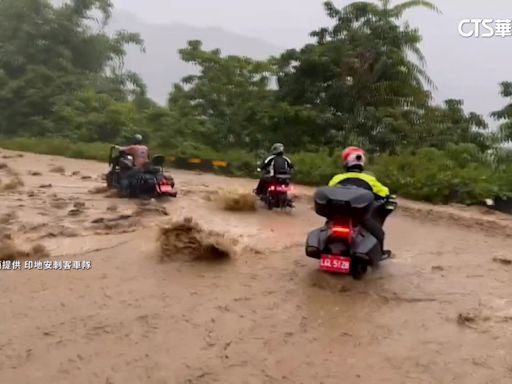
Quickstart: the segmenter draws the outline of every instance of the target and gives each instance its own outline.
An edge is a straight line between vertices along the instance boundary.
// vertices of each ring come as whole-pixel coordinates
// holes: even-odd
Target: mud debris
[[[62,209],[66,208],[69,204],[68,202],[61,198],[50,201],[50,205],[51,207],[57,209]]]
[[[70,216],[74,217],[79,216],[83,214],[83,210],[82,209],[74,208],[68,211],[68,216]]]
[[[230,211],[255,211],[257,208],[257,199],[255,195],[251,193],[243,191],[224,190],[219,193],[215,198],[218,204],[222,209]]]
[[[16,220],[18,216],[17,216],[16,212],[12,211],[11,211],[0,216],[0,224],[3,225],[7,225],[11,224]]]
[[[140,203],[136,209],[133,213],[133,216],[141,217],[154,216],[169,216],[169,214],[165,206],[159,205],[155,203]]]
[[[459,313],[457,317],[457,323],[460,325],[467,325],[476,322],[477,318],[476,315],[469,313]]]
[[[94,194],[101,194],[109,192],[111,190],[106,186],[98,186],[89,190],[89,193]]]
[[[512,265],[512,258],[502,257],[495,257],[491,260],[493,260],[493,262],[498,263],[502,265],[508,266]]]
[[[92,219],[90,228],[98,235],[105,235],[127,233],[133,232],[137,230],[140,226],[134,216],[130,214],[122,214],[114,217],[100,217],[93,220]]]
[[[119,208],[118,207],[116,204],[111,204],[107,206],[106,210],[109,212],[117,212]]]
[[[457,323],[462,326],[465,326],[471,328],[476,328],[479,323],[485,323],[490,322],[495,324],[502,323],[509,323],[512,321],[512,317],[508,310],[505,314],[501,313],[491,313],[483,314],[480,310],[476,310],[467,312],[459,313],[457,317]]]
[[[189,216],[183,219],[174,221],[167,225],[161,227],[159,233],[157,240],[159,248],[159,256],[161,261],[172,260],[182,260],[186,261],[203,260],[214,260],[227,259],[231,257],[235,254],[234,241],[215,231],[204,229]]]
[[[73,206],[74,208],[83,210],[84,208],[85,210],[86,206],[85,202],[79,201],[78,201],[73,204]]]
[[[37,259],[48,258],[50,255],[48,251],[44,245],[40,244],[36,244],[29,249],[25,251],[20,249],[14,241],[11,236],[3,236],[0,240],[0,261],[11,261],[23,259]]]
[[[65,168],[62,166],[52,166],[49,171],[53,173],[64,174],[65,174]]]
[[[6,192],[10,191],[14,191],[24,186],[24,182],[19,176],[15,175],[6,183],[0,185],[0,190]]]
[[[120,215],[115,217],[109,218],[100,217],[92,220],[91,223],[94,224],[114,223],[116,222],[129,220],[133,217],[132,215],[124,214],[125,215]]]
[[[0,191],[8,192],[16,190],[24,186],[24,182],[17,172],[11,168],[8,164],[4,163],[0,163],[0,169],[3,173],[7,174],[9,181],[5,182],[0,181]]]
[[[39,224],[31,224],[33,225],[22,224],[17,230],[22,233],[34,234],[41,231],[43,232],[34,238],[41,239],[50,238],[69,237],[76,237],[82,234],[74,228],[67,226],[68,225],[54,224],[41,223]]]

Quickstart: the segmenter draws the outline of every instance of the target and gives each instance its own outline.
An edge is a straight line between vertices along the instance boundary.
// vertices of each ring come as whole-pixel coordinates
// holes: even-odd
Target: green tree
[[[427,108],[420,117],[418,125],[418,129],[415,130],[418,136],[418,144],[442,149],[451,143],[470,143],[475,145],[482,151],[486,151],[496,144],[498,140],[497,137],[488,131],[488,124],[482,116],[474,112],[466,113],[463,108],[463,100],[448,99],[444,101],[444,106],[434,106]]]
[[[265,61],[254,60],[246,57],[230,56],[223,57],[218,49],[207,51],[203,50],[201,41],[189,41],[187,47],[179,51],[182,58],[185,62],[192,63],[199,68],[199,74],[185,77],[180,84],[175,85],[169,99],[169,109],[178,117],[179,123],[188,127],[190,139],[201,142],[216,149],[222,149],[227,147],[238,148],[257,148],[261,139],[268,131],[270,111],[273,107],[272,102],[272,92],[269,87],[269,83],[273,70],[272,65]]]
[[[69,119],[69,106],[75,104],[73,98],[79,103],[85,89],[92,89],[91,95],[97,95],[100,105],[107,96],[118,102],[125,102],[134,97],[145,95],[145,87],[139,76],[124,69],[125,45],[131,43],[141,45],[142,41],[138,35],[121,31],[110,37],[103,30],[110,17],[112,4],[109,0],[72,0],[64,2],[61,6],[54,6],[49,0],[2,0],[0,6],[0,135],[58,135],[70,127],[58,126],[62,118],[60,113],[64,108]],[[79,120],[84,117],[78,116],[74,120]],[[100,15],[96,19],[91,15]]]
[[[510,99],[508,104],[500,110],[492,112],[491,115],[495,120],[502,122],[499,127],[499,132],[500,136],[503,141],[512,141],[512,82],[502,82],[500,85],[500,93],[502,97]]]
[[[379,5],[367,2],[356,2],[338,10],[330,0],[324,3],[326,12],[333,22],[333,26],[321,28],[311,33],[317,43],[307,45],[300,50],[289,50],[278,58],[280,98],[294,104],[313,106],[326,123],[318,135],[331,137],[334,145],[340,145],[350,142],[362,142],[382,152],[391,148],[394,135],[400,138],[408,127],[402,111],[426,108],[430,99],[430,94],[423,85],[434,86],[424,69],[425,60],[419,48],[421,36],[417,29],[397,23],[407,9],[417,6],[422,6],[437,11],[435,6],[425,1],[409,1],[391,8],[388,1],[382,0]],[[417,58],[415,62],[411,57],[411,53]]]

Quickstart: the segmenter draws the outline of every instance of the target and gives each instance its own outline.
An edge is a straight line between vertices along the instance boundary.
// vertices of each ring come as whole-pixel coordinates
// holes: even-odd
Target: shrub
[[[431,148],[423,148],[414,153],[405,153],[398,156],[381,156],[374,166],[373,169],[377,176],[395,192],[405,197],[436,203],[458,202],[465,204],[481,203],[485,198],[493,197],[500,190],[493,180],[493,175],[488,164],[481,158],[475,157],[474,148],[462,146],[447,148],[446,152]]]
[[[499,167],[495,166],[495,159],[491,156],[484,156],[473,144],[447,145],[445,150],[426,148],[397,155],[382,155],[372,159],[369,169],[382,182],[388,186],[392,192],[408,198],[436,203],[445,203],[454,202],[466,204],[479,204],[486,198],[512,196],[512,161],[504,159],[500,161]],[[109,145],[99,143],[75,143],[63,139],[41,138],[18,138],[0,140],[0,147],[17,150],[70,157],[106,161]],[[256,170],[258,161],[262,160],[256,154],[239,150],[229,150],[223,153],[219,153],[207,147],[185,141],[179,148],[152,148],[152,152],[171,156],[186,157],[194,157],[212,160],[224,160],[230,163],[229,169],[219,168],[214,172],[236,176],[258,177]],[[294,182],[307,185],[326,185],[333,175],[342,171],[338,152],[331,155],[326,151],[314,152],[301,152],[289,155],[295,164]]]

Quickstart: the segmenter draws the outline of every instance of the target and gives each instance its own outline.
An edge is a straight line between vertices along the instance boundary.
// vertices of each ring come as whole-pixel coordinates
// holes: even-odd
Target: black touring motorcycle
[[[371,213],[372,217],[382,226],[388,215],[396,209],[397,203],[394,195],[379,201],[371,211],[374,200],[374,194],[364,189],[349,186],[341,187],[322,187],[317,190],[314,196],[315,211],[318,215],[327,219],[325,225],[310,232],[306,241],[305,252],[307,256],[320,260],[320,270],[344,274],[350,274],[354,279],[359,280],[365,275],[369,266],[374,267],[390,256],[383,255],[378,240],[360,225],[361,221],[366,215]]]
[[[164,174],[164,169],[165,157],[162,155],[156,155],[152,157],[151,162],[130,181],[129,187],[127,192],[122,190],[120,181],[126,174],[134,168],[134,158],[114,145],[110,147],[109,162],[110,169],[106,176],[107,187],[118,190],[121,195],[125,197],[176,197],[177,195],[173,178]]]
[[[282,174],[284,175],[275,175],[269,184],[265,194],[260,197],[260,200],[266,205],[269,210],[276,209],[285,210],[294,208],[294,204],[289,194],[289,193],[293,191],[293,187],[290,182],[291,175]]]
[[[269,210],[278,209],[282,210],[293,209],[295,206],[290,194],[293,190],[293,186],[291,184],[291,174],[282,174],[280,175],[276,175],[271,178],[264,193],[259,196],[260,201],[264,203]],[[257,168],[257,172],[261,172],[261,168]]]

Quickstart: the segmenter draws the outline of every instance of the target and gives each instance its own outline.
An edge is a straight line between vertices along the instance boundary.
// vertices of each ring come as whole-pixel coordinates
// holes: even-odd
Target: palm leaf
[[[442,13],[438,7],[429,1],[425,0],[410,0],[403,3],[397,5],[390,10],[391,15],[396,18],[401,18],[404,13],[408,10],[413,8],[422,7],[430,10],[441,15]]]

